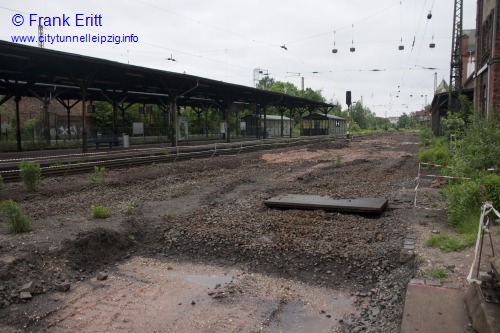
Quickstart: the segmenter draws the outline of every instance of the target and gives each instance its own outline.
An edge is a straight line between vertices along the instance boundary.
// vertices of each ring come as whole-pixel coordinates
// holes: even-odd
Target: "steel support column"
[[[20,114],[19,103],[21,99],[21,95],[17,94],[16,94],[15,98],[16,112],[16,137],[17,147],[17,151],[21,152],[22,151],[21,134],[20,117]]]

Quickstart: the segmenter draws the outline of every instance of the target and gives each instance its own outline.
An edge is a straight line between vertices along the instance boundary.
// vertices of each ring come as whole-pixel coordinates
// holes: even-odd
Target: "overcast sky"
[[[62,0],[14,1],[0,0],[0,39],[10,41],[13,35],[37,35],[38,21],[30,26],[30,13],[32,18],[69,16],[67,22],[70,26],[45,26],[43,33],[53,35],[138,35],[138,43],[105,44],[81,43],[46,43],[44,48],[87,55],[136,65],[189,74],[254,87],[254,69],[259,68],[276,80],[292,82],[300,88],[302,76],[306,87],[320,89],[327,100],[337,101],[345,107],[345,90],[351,90],[353,101],[362,100],[364,104],[381,116],[396,116],[418,110],[432,101],[435,72],[439,83],[443,78],[449,82],[449,70],[454,1],[450,0],[313,0],[309,1],[289,0],[212,0],[170,0],[72,1]],[[475,29],[476,0],[464,0],[464,29]],[[75,27],[76,14],[101,18],[88,21],[89,27]],[[13,17],[16,13],[23,15],[24,23],[18,27],[13,24]],[[404,50],[398,50],[398,45],[404,45]],[[435,48],[428,48],[433,40]],[[334,43],[338,52],[333,54]],[[426,19],[430,11],[433,18]],[[349,52],[352,46],[356,52]]]

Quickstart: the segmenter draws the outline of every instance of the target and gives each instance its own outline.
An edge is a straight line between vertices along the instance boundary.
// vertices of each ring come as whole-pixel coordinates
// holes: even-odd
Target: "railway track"
[[[149,148],[111,151],[81,154],[58,155],[18,159],[0,160],[0,174],[5,182],[15,182],[20,180],[20,171],[18,167],[19,162],[27,160],[39,163],[41,167],[42,177],[54,177],[91,172],[97,167],[103,167],[110,169],[125,168],[156,163],[170,163],[180,160],[203,158],[210,158],[215,156],[236,155],[245,152],[261,150],[272,150],[286,147],[338,140],[345,138],[333,137],[315,137],[309,138],[275,139],[257,142],[253,141],[230,143],[218,143],[205,145],[155,148]]]

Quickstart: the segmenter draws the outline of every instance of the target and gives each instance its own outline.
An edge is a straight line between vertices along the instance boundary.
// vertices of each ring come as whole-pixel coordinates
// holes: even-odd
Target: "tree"
[[[274,79],[268,76],[266,76],[259,80],[259,81],[256,88],[264,90],[268,90],[274,85],[275,81]]]
[[[279,93],[281,93],[292,96],[300,96],[300,92],[299,90],[293,83],[287,82],[276,81],[268,90]]]
[[[403,115],[399,117],[397,124],[397,127],[400,128],[415,128],[416,126],[416,121],[415,117],[413,117],[405,113],[403,113]]]
[[[352,120],[358,124],[361,129],[372,129],[375,125],[375,115],[368,107],[364,107],[362,103],[357,101],[351,109],[351,116]]]
[[[302,97],[309,99],[322,102],[325,102],[325,98],[322,95],[322,91],[321,89],[317,90],[313,90],[312,88],[306,88],[304,92],[304,96]]]
[[[302,97],[313,100],[323,102],[327,99],[323,97],[321,89],[317,90],[313,90],[312,88],[306,88],[303,93],[299,88],[292,83],[288,82],[277,81],[272,78],[266,76],[258,81],[257,88],[261,89],[289,95],[293,96]]]

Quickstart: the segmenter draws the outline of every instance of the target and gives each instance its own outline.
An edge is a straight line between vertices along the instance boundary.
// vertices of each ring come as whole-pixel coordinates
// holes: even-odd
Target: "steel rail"
[[[156,163],[170,163],[181,160],[208,158],[215,156],[235,156],[240,153],[261,150],[271,150],[293,146],[298,146],[321,142],[327,142],[339,139],[339,137],[323,137],[288,139],[275,139],[256,142],[217,143],[208,145],[158,148],[138,149],[127,151],[121,150],[104,155],[100,152],[92,154],[80,154],[37,157],[26,159],[41,164],[42,177],[54,177],[92,172],[95,167],[104,167],[109,170]],[[12,167],[12,163],[19,162],[25,159],[13,159],[11,160],[0,160],[0,173],[5,183],[18,181],[21,179],[19,167]]]

